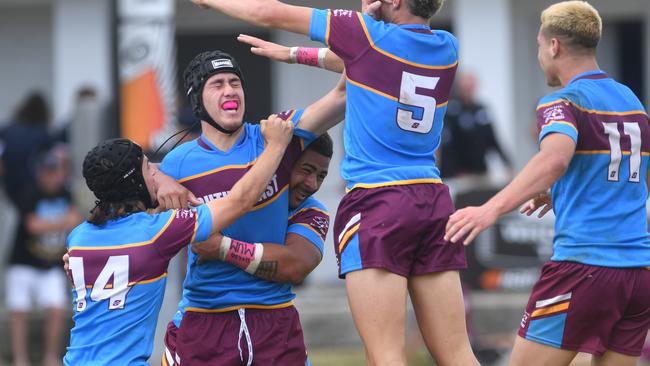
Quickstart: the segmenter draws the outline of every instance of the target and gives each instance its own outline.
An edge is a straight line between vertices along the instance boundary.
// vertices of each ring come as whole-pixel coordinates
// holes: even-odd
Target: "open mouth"
[[[236,101],[225,101],[221,106],[222,110],[227,111],[237,111],[239,107],[239,103]]]

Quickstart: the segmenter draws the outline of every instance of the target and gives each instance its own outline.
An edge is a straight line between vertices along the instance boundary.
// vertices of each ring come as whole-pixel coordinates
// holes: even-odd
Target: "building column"
[[[510,0],[455,0],[452,4],[452,22],[455,36],[459,39],[460,54],[459,61],[459,72],[471,72],[478,77],[477,98],[486,104],[494,122],[495,132],[499,141],[516,165],[521,165],[519,158],[511,153],[516,150],[518,136],[514,127],[515,121],[513,103],[514,95],[513,42],[512,4]]]
[[[52,7],[53,80],[53,115],[56,123],[60,123],[70,118],[74,108],[76,93],[80,87],[87,86],[95,88],[101,101],[108,101],[112,95],[111,74],[112,65],[111,44],[111,36],[110,1],[65,0],[53,1]]]

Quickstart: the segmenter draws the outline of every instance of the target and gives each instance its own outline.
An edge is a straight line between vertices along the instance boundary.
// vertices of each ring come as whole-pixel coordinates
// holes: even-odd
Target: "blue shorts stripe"
[[[564,335],[564,332],[567,315],[566,313],[562,313],[562,314],[531,320],[526,335],[526,339],[547,345],[557,348],[561,348]]]
[[[358,270],[363,269],[359,245],[359,234],[355,233],[346,246],[341,254],[341,262],[340,266],[341,270],[341,275],[345,275],[347,273]]]

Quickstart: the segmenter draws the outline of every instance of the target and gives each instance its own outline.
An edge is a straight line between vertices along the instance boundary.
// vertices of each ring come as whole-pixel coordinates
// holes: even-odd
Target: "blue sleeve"
[[[329,27],[329,20],[328,20],[330,12],[329,10],[314,9],[312,12],[312,15],[310,27],[310,37],[312,40],[327,44],[327,35]]]
[[[212,227],[212,215],[209,209],[207,204],[196,207],[197,221],[197,227],[195,236],[193,242],[198,242],[205,241],[211,235]]]
[[[327,233],[329,229],[329,214],[323,205],[312,197],[308,197],[298,208],[290,213],[288,224],[287,232],[297,234],[303,237],[319,249],[322,255]]]
[[[320,10],[314,9],[312,13],[312,17],[310,25],[310,35],[311,39],[325,44],[344,61],[349,62],[353,60],[366,51],[371,45],[371,36],[380,37],[382,32],[380,31],[385,23],[376,21],[370,16],[346,9],[328,10]]]
[[[561,133],[566,135],[573,139],[577,144],[578,140],[578,122],[574,108],[570,102],[558,95],[551,95],[542,99],[537,108],[537,123],[539,134],[539,144],[548,135],[554,133]]]
[[[294,135],[302,139],[305,147],[312,143],[317,137],[316,135],[311,132],[301,129],[295,128],[303,116],[305,109],[294,109],[285,111],[277,115],[282,119],[289,120],[293,123],[294,127]]]
[[[288,227],[287,233],[292,233],[297,234],[305,238],[319,250],[322,256],[324,250],[324,242],[319,234],[318,234],[311,228],[305,224],[293,224]]]
[[[303,130],[304,129],[295,128],[294,131],[294,135],[302,139],[304,143],[304,147],[306,147],[310,145],[317,137],[315,134],[309,131]]]

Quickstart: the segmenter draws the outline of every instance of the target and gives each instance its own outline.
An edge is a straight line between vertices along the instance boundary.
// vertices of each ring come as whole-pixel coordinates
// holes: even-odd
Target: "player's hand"
[[[464,238],[463,244],[468,245],[474,240],[479,233],[495,223],[498,218],[498,212],[486,205],[476,207],[468,207],[457,211],[451,215],[447,224],[444,239],[453,243],[456,243]]]
[[[64,267],[63,267],[67,277],[69,279],[70,283],[74,285],[70,270],[69,265],[69,257],[68,253],[65,253],[62,258],[62,259],[64,263]]]
[[[172,209],[185,209],[189,208],[189,205],[197,206],[202,203],[187,189],[170,177],[158,171],[154,176],[154,180],[157,187],[156,192],[156,196],[159,206],[165,210]]]
[[[382,4],[383,0],[362,0],[362,13],[364,13],[370,15],[373,19],[378,20],[382,19],[381,18],[381,13],[380,8]]]
[[[266,57],[272,60],[288,63],[292,63],[290,56],[290,48],[282,45],[260,39],[260,38],[255,37],[244,34],[240,34],[237,38],[238,41],[251,45],[251,52],[256,55]]]
[[[219,253],[221,242],[223,237],[220,233],[216,233],[211,236],[205,241],[197,243],[193,243],[191,246],[192,252],[198,256],[197,261],[198,264],[201,264],[207,261],[213,261],[219,259]]]
[[[284,147],[288,145],[292,138],[293,134],[293,123],[290,121],[281,119],[277,115],[273,114],[266,119],[261,121],[261,131],[265,140],[268,145],[274,145]]]
[[[520,213],[525,215],[530,216],[536,211],[540,208],[542,208],[536,217],[541,218],[548,212],[552,209],[552,204],[550,195],[548,193],[540,194],[527,202],[519,209]]]

